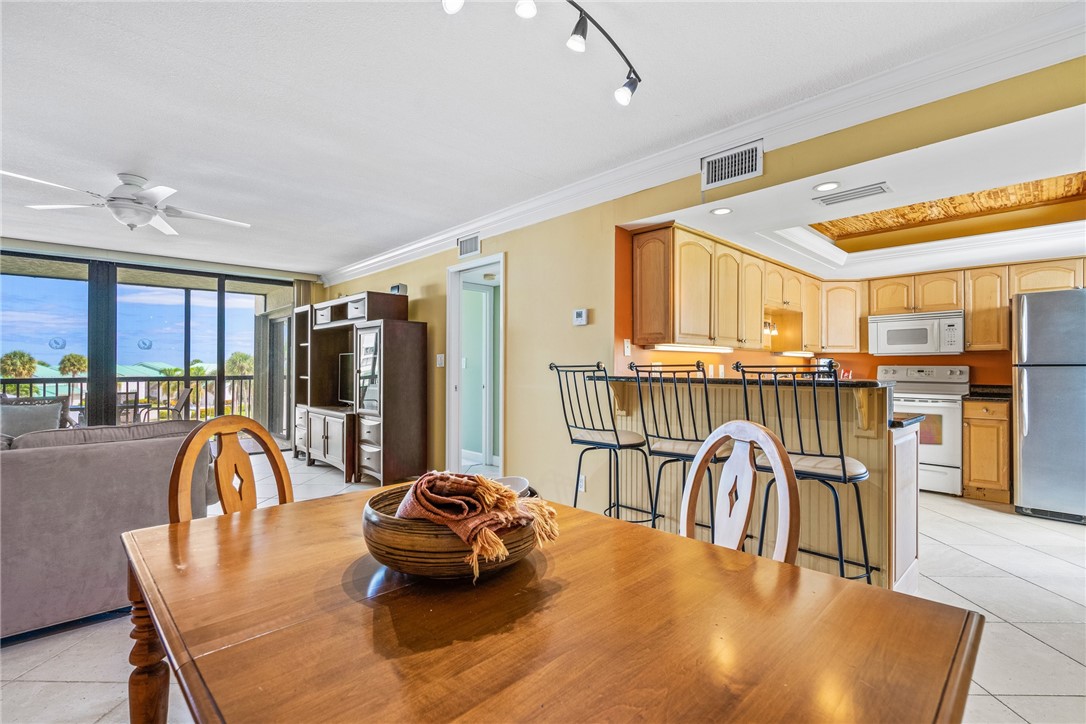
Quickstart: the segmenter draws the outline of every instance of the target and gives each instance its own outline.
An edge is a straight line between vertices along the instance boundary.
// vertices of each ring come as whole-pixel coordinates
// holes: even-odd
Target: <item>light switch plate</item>
[[[436,365],[439,369],[445,367],[445,354],[436,354]]]
[[[624,339],[623,342],[624,356],[627,357],[633,356],[632,355],[631,339]]]

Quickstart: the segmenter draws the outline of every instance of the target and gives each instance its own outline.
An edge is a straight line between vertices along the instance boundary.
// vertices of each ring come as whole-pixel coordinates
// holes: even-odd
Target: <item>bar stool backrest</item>
[[[610,378],[602,361],[591,365],[559,365],[553,362],[549,366],[557,375],[564,418],[572,443],[618,447],[619,437],[615,420],[613,397],[609,382]]]
[[[827,480],[845,480],[845,461],[839,380],[836,367],[831,360],[826,365],[766,366],[748,366],[736,361],[732,368],[741,373],[745,416],[747,420],[759,423],[775,434],[784,444],[789,454],[828,458],[840,461],[840,476],[828,475]],[[832,402],[828,403],[824,394],[820,403],[819,392],[831,391]]]
[[[650,453],[661,450],[661,443],[672,441],[702,443],[713,429],[707,382],[703,363],[698,361],[694,364],[665,364],[650,365],[630,363],[629,368],[635,372],[643,427]]]

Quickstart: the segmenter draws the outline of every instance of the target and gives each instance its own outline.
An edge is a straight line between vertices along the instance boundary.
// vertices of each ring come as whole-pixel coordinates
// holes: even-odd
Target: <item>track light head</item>
[[[537,12],[536,3],[532,0],[517,0],[515,7],[515,12],[517,16],[526,19],[530,19],[536,16]]]
[[[573,51],[581,53],[585,52],[586,48],[586,39],[588,27],[588,19],[582,11],[577,21],[571,35],[567,41],[566,46]]]
[[[457,13],[462,9],[465,0],[442,0],[442,6],[445,12],[451,15]]]
[[[631,72],[628,76],[626,81],[623,86],[615,90],[614,95],[616,101],[623,106],[628,106],[632,99],[633,94],[638,88],[639,82],[635,76],[634,77]]]

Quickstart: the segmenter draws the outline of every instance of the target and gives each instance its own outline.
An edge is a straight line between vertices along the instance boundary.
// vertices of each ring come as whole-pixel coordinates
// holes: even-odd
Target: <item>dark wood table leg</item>
[[[164,724],[167,719],[169,684],[169,668],[165,661],[165,651],[151,618],[139,586],[133,574],[129,569],[128,591],[133,607],[131,618],[134,627],[130,635],[135,642],[129,655],[129,661],[135,668],[129,679],[129,705],[130,721],[134,724]]]

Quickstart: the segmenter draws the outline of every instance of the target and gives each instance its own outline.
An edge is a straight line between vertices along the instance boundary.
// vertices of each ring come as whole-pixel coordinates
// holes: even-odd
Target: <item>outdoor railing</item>
[[[125,377],[117,379],[117,423],[121,424],[170,418],[170,409],[176,404],[186,385],[194,388],[182,413],[183,419],[206,420],[215,416],[216,376],[191,376],[186,377]],[[88,380],[84,377],[62,377],[58,378],[0,378],[0,390],[5,396],[24,397],[68,397],[71,411],[85,420]],[[226,375],[225,380],[225,413],[252,416],[253,375]]]

